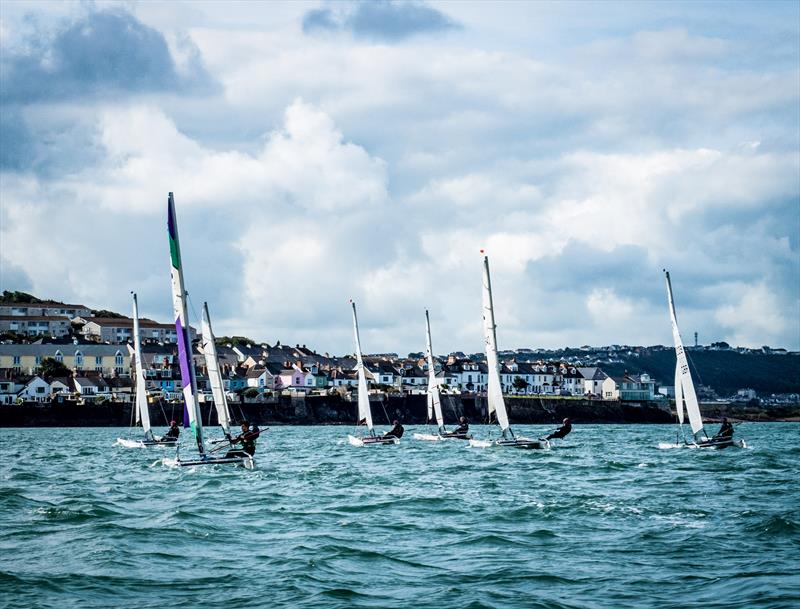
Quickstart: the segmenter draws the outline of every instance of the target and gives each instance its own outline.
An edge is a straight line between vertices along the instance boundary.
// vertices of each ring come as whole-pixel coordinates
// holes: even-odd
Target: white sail
[[[358,384],[358,420],[359,424],[363,421],[369,430],[370,434],[374,434],[373,429],[373,424],[369,400],[368,388],[361,349],[355,302],[351,301],[352,307],[357,364]]]
[[[676,355],[676,376],[679,376],[681,388],[691,429],[695,437],[703,430],[703,423],[694,386],[691,375],[687,358],[682,341],[677,321],[669,273],[665,271],[669,309]],[[678,383],[676,379],[676,396]]]
[[[172,296],[177,338],[179,360],[185,405],[188,413],[189,423],[196,441],[198,450],[201,455],[205,454],[202,419],[197,398],[197,388],[192,357],[191,342],[189,330],[187,305],[183,274],[173,192],[168,194],[168,232],[170,249]]]
[[[152,440],[153,436],[149,414],[149,408],[148,404],[140,338],[138,306],[137,296],[134,292],[132,295],[133,303],[133,331],[134,347],[135,369],[135,399],[136,421],[137,423],[141,422],[146,439]]]
[[[684,422],[684,404],[682,384],[679,366],[676,361],[675,377],[674,382],[676,412],[678,421],[681,426]]]
[[[483,291],[482,297],[483,305],[483,323],[488,372],[487,402],[489,415],[494,412],[504,436],[511,431],[501,386],[499,372],[499,365],[497,353],[496,327],[493,308],[493,302],[488,257],[484,256]]]
[[[207,303],[204,302],[201,326],[203,352],[219,423],[226,435],[230,434],[230,416],[215,343],[215,338],[212,330]]]
[[[432,345],[429,314],[426,309],[426,336],[427,340],[426,345],[426,355],[428,367],[428,421],[435,417],[440,433],[445,433],[440,394],[439,388],[435,374],[435,369],[432,352]]]

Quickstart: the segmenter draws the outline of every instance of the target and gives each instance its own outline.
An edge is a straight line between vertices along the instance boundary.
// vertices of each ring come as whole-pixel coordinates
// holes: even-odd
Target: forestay
[[[182,267],[178,232],[173,193],[169,193],[168,202],[168,231],[170,251],[172,296],[177,338],[179,363],[185,404],[189,417],[190,427],[197,443],[198,450],[201,455],[205,454],[202,422],[197,399],[197,386],[191,354],[191,343],[189,331],[188,316],[186,297]]]
[[[133,328],[135,371],[135,387],[136,423],[141,423],[146,440],[154,440],[153,436],[149,414],[149,407],[147,398],[146,385],[142,355],[139,325],[139,319],[137,295],[133,292],[132,296],[133,302]]]
[[[354,333],[356,352],[358,383],[358,420],[359,424],[363,421],[366,425],[371,435],[374,435],[373,428],[373,424],[369,400],[368,388],[366,378],[365,369],[362,356],[357,318],[356,306],[355,302],[351,301],[353,318]]]
[[[492,293],[488,257],[484,257],[482,302],[483,300],[483,323],[488,372],[487,399],[489,416],[493,411],[504,436],[511,432],[500,381],[497,351],[496,328],[494,314]]]
[[[428,419],[429,421],[435,417],[440,433],[445,433],[440,393],[438,383],[436,379],[434,362],[432,352],[432,345],[429,314],[428,310],[426,310],[426,355],[428,367],[428,392],[427,396],[428,404]]]
[[[695,438],[702,431],[704,432],[702,419],[695,390],[677,321],[669,272],[665,272],[669,309],[676,355],[676,399],[679,385],[691,428]]]
[[[204,302],[201,325],[203,352],[219,423],[226,435],[230,434],[230,418],[226,395],[220,369],[214,334],[212,330],[207,303]]]

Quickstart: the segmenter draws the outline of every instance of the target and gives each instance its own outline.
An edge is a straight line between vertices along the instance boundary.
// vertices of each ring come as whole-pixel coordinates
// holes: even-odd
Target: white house
[[[24,386],[18,392],[17,396],[24,401],[33,401],[40,402],[49,401],[50,397],[50,384],[39,376],[34,376],[24,384]]]

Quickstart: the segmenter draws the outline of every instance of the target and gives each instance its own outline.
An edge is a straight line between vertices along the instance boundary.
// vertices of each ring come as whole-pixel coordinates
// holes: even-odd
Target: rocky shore
[[[626,402],[622,401],[552,398],[508,397],[508,404],[511,421],[518,424],[555,424],[567,416],[575,423],[670,423],[675,420],[672,407],[665,402]],[[247,420],[262,425],[353,425],[355,417],[356,403],[335,396],[282,397],[273,401],[230,404],[231,415],[235,421]],[[0,406],[0,427],[92,427],[127,426],[131,424],[131,404],[120,403],[88,404],[66,402],[51,404],[27,403]],[[724,416],[737,420],[756,421],[800,421],[800,407],[790,407],[765,409],[755,404],[729,403],[702,404],[703,416],[711,423]],[[394,418],[410,426],[426,423],[426,397],[422,395],[390,396],[371,402],[375,425],[386,425]],[[443,404],[446,421],[453,423],[461,414],[474,423],[486,422],[486,399],[479,396],[443,396]],[[180,404],[164,403],[151,406],[151,419],[154,427],[166,426],[170,419],[182,420],[182,408]],[[216,412],[210,403],[201,406],[205,425],[217,425]]]

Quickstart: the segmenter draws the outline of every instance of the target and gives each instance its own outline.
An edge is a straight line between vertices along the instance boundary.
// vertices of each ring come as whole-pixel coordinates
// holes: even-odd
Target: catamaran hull
[[[472,435],[448,434],[432,434],[414,433],[413,436],[415,440],[430,441],[459,440],[467,441],[472,439]]]
[[[496,446],[531,450],[542,449],[550,449],[550,442],[546,440],[533,440],[525,438],[516,438],[512,440],[499,439],[494,442]]]
[[[717,440],[711,439],[705,441],[697,442],[694,446],[701,448],[722,449],[732,447],[745,448],[746,444],[744,440],[735,440],[731,438],[725,438]]]
[[[158,447],[175,447],[178,441],[174,439],[166,440],[130,440],[122,438],[118,438],[116,444],[126,448],[141,448],[157,446]]]
[[[210,457],[202,459],[190,460],[178,460],[176,464],[182,467],[187,467],[205,465],[239,465],[247,469],[251,470],[255,468],[255,461],[253,457],[249,455],[240,456],[238,455],[229,457]]]
[[[400,439],[395,437],[386,438],[379,436],[356,437],[348,434],[348,441],[351,445],[356,446],[390,445],[396,444],[400,444]]]

